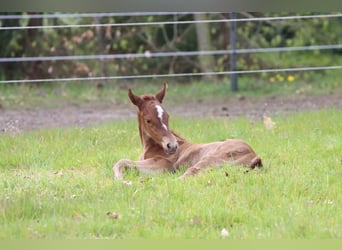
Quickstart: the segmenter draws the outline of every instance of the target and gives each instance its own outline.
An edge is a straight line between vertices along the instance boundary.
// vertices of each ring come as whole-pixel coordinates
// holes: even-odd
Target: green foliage
[[[220,239],[222,228],[227,230],[226,239],[294,239],[341,238],[341,190],[342,114],[341,110],[324,110],[296,114],[291,116],[274,118],[277,126],[272,130],[266,130],[261,122],[251,122],[245,119],[232,120],[220,119],[184,119],[173,117],[171,126],[179,133],[195,142],[205,142],[230,137],[237,137],[248,141],[263,159],[266,167],[246,173],[244,168],[226,166],[183,181],[176,179],[183,172],[148,176],[129,170],[124,177],[133,183],[129,186],[112,178],[112,164],[122,158],[138,159],[141,149],[135,120],[118,121],[94,127],[61,129],[50,129],[13,134],[1,134],[0,146],[0,239],[69,239],[82,238],[147,239]]]
[[[109,54],[182,51],[197,51],[198,45],[195,26],[191,24],[176,24],[172,25],[150,26],[129,26],[93,28],[72,28],[29,30],[16,30],[4,31],[0,33],[0,57],[45,56]],[[113,75],[157,74],[202,72],[200,58],[192,56],[180,57],[143,58],[123,60],[119,59],[106,61],[103,70],[100,66],[101,62],[95,60],[79,61],[68,61],[12,63],[0,63],[0,78],[4,79],[84,77],[89,76]],[[237,27],[238,39],[238,48],[257,48],[291,46],[302,46],[322,44],[338,44],[342,35],[340,18],[317,18],[315,19],[279,21],[267,22],[239,22]],[[341,50],[317,52],[258,53],[238,55],[238,70],[282,67],[303,65],[299,63],[305,61],[305,65],[312,66],[327,61],[335,61],[340,58]],[[37,19],[3,20],[1,26],[57,25],[72,24],[87,24],[96,22],[91,18],[61,18],[57,19]],[[182,15],[121,17],[105,17],[100,20],[101,23],[120,23],[139,22],[182,21],[193,20],[193,15],[187,14]],[[229,49],[229,23],[211,23],[209,28],[211,32],[211,46],[213,50]],[[216,71],[229,70],[228,55],[216,55],[213,67]],[[291,15],[291,13],[240,13],[238,17],[246,18],[246,15],[259,17],[268,16],[280,16]],[[212,13],[207,15],[208,19],[229,18],[227,14]],[[300,13],[306,15],[311,13]]]

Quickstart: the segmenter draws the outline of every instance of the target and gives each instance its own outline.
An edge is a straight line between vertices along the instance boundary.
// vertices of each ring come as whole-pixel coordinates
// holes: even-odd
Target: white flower
[[[224,227],[221,231],[221,236],[225,238],[225,237],[229,237],[229,233],[227,229],[225,228]]]

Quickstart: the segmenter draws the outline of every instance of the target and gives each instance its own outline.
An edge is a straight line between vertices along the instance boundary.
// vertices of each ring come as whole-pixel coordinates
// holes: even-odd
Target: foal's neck
[[[166,156],[166,155],[163,148],[151,138],[146,134],[140,126],[140,123],[139,125],[139,129],[141,142],[144,149],[142,156],[143,159],[147,159],[155,156],[156,155]]]

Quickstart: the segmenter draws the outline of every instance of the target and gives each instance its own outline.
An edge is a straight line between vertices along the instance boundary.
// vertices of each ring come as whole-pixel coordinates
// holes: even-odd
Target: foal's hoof
[[[123,184],[128,186],[132,186],[133,182],[132,184],[132,181],[130,181],[122,180],[122,182]]]
[[[122,176],[114,176],[114,180],[117,181],[123,180]]]
[[[121,180],[123,179],[123,175],[118,167],[113,167],[113,172],[114,180]]]
[[[114,170],[113,172],[114,180],[122,180],[123,179],[123,175],[119,172]]]
[[[186,177],[187,176],[181,175],[181,176],[177,178],[180,180],[184,180]]]

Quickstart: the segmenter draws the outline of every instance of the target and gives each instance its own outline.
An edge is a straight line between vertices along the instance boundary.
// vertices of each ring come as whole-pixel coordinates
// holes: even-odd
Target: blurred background
[[[156,91],[165,80],[170,84],[170,99],[177,104],[185,100],[192,102],[204,103],[208,99],[225,102],[227,97],[241,99],[254,97],[330,94],[341,94],[342,64],[342,13],[305,12],[301,13],[270,13],[248,12],[217,13],[191,12],[87,13],[34,13],[0,13],[0,106],[3,110],[24,108],[94,105],[105,107],[128,103],[126,92],[129,86],[136,88],[139,93]]]

